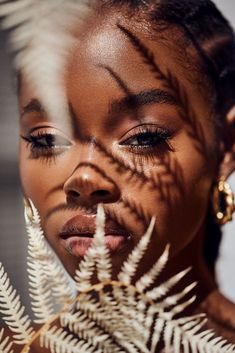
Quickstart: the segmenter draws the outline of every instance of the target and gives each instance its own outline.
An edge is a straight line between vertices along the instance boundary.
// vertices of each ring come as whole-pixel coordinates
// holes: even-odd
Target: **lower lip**
[[[62,239],[62,244],[69,253],[74,256],[79,257],[84,257],[86,254],[93,241],[93,238],[87,237],[82,236],[84,237],[73,235],[75,236],[72,236],[67,239]],[[105,244],[110,253],[115,253],[121,251],[129,241],[129,237],[128,236],[120,235],[111,235],[111,234],[105,236]]]

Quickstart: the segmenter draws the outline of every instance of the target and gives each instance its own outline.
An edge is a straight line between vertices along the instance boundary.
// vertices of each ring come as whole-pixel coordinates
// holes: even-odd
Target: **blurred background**
[[[16,89],[11,64],[10,56],[7,50],[6,35],[0,31],[0,260],[4,265],[14,285],[21,294],[23,303],[28,307],[29,300],[28,296],[26,262],[26,253],[27,245],[23,217],[22,197],[20,189],[18,173],[18,130],[17,119],[18,113],[17,108]],[[220,253],[220,257],[217,266],[217,276],[222,292],[229,298],[235,302],[235,220],[224,228],[224,235]],[[214,1],[235,27],[235,0],[217,0]],[[235,174],[230,180],[233,189],[235,192]]]

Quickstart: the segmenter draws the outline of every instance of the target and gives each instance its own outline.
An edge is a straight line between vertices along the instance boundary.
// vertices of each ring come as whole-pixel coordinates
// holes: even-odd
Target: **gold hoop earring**
[[[235,212],[234,195],[234,194],[229,184],[229,183],[222,179],[220,180],[219,180],[214,190],[213,199],[213,204],[216,220],[220,225],[224,225],[225,224],[233,219],[233,213]]]

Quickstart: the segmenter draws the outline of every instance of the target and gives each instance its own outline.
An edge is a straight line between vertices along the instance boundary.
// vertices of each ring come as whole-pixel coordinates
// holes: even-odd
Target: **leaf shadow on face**
[[[86,163],[87,168],[95,169],[98,174],[110,182],[116,183],[107,175],[113,170],[127,185],[134,186],[140,193],[143,189],[147,192],[151,192],[156,194],[156,202],[164,202],[167,206],[169,216],[173,215],[180,199],[184,198],[185,194],[185,184],[184,175],[181,164],[173,154],[167,154],[158,158],[157,165],[162,168],[156,168],[146,174],[145,168],[136,162],[125,159],[116,153],[109,149],[100,141],[92,139],[92,142],[95,148],[102,157],[106,165],[109,165],[110,169],[106,171],[92,163]],[[168,69],[165,73],[159,66],[153,53],[146,47],[144,43],[129,30],[121,25],[117,24],[118,28],[128,39],[133,47],[141,58],[146,66],[154,76],[155,79],[162,82],[165,89],[172,93],[180,110],[180,116],[186,127],[187,133],[191,140],[196,151],[205,158],[207,152],[205,135],[201,124],[189,100],[187,92],[176,76]],[[116,206],[121,208],[126,212],[122,212],[131,215],[137,221],[141,223],[143,227],[147,227],[153,215],[148,212],[138,199],[138,197],[134,197],[126,196],[121,194],[120,199],[116,202]],[[110,67],[100,65],[100,67],[108,71],[112,78],[117,82],[118,86],[129,100],[130,106],[133,107],[132,114],[134,114],[137,120],[140,116],[140,110],[133,100],[133,95],[131,90],[123,78]],[[108,202],[105,207],[108,216],[123,226],[127,227],[124,217],[118,212],[114,210]],[[83,208],[90,212],[95,212],[95,206],[89,206],[79,202],[72,204],[61,205],[61,208],[68,209],[76,209]],[[83,142],[91,143],[91,140],[80,137]],[[84,185],[84,187],[89,187],[89,185]]]
[[[180,114],[181,118],[187,125],[187,132],[189,136],[194,141],[196,150],[200,153],[204,154],[206,151],[206,142],[204,132],[201,123],[198,119],[194,110],[190,103],[188,95],[185,89],[176,76],[168,69],[165,74],[158,64],[153,53],[146,47],[144,43],[129,30],[122,25],[118,24],[118,28],[122,31],[139,54],[143,61],[143,62],[149,69],[156,79],[161,81],[164,84],[165,88],[169,90],[173,93],[180,108]]]
[[[182,168],[177,159],[173,156],[169,155],[163,157],[157,162],[164,167],[164,172],[157,170],[147,175],[143,168],[132,163],[131,165],[125,160],[116,155],[111,151],[107,150],[103,144],[96,141],[95,145],[99,152],[103,154],[104,158],[108,160],[111,167],[113,165],[120,176],[125,177],[130,184],[138,185],[139,190],[146,186],[151,191],[155,191],[158,195],[158,199],[167,203],[169,210],[173,213],[177,204],[177,200],[173,195],[171,191],[173,187],[177,189],[178,197],[184,197],[185,192],[183,172]],[[168,70],[165,74],[157,63],[154,55],[145,45],[145,44],[130,31],[118,23],[118,28],[123,32],[142,59],[144,63],[149,69],[156,79],[161,81],[166,89],[173,93],[177,103],[180,108],[180,117],[185,124],[187,129],[187,133],[194,145],[195,150],[201,155],[205,157],[207,152],[206,143],[206,138],[201,124],[191,104],[190,104],[188,95],[185,89],[176,76]],[[123,197],[120,201],[125,208],[138,220],[146,226],[151,218],[151,217],[137,200],[129,199]],[[123,89],[125,94],[131,94],[131,91],[121,78],[115,73],[116,80],[122,84],[118,85]],[[166,176],[170,176],[172,181],[166,181]]]

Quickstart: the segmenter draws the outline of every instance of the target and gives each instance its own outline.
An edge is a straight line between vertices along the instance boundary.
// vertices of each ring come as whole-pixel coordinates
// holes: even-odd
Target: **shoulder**
[[[197,311],[202,312],[206,314],[208,319],[207,326],[208,329],[214,329],[216,336],[221,336],[228,340],[231,343],[235,344],[235,304],[226,298],[217,290],[215,290],[201,303]]]

